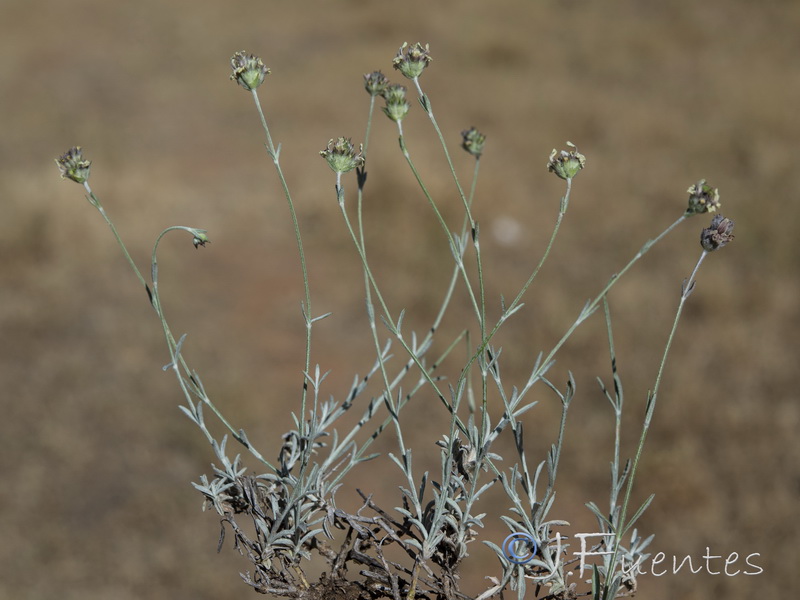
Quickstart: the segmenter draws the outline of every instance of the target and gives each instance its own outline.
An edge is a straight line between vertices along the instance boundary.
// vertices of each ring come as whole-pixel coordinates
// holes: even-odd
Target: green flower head
[[[340,174],[347,172],[364,165],[365,161],[362,147],[359,147],[359,151],[357,154],[350,138],[339,137],[336,141],[330,140],[325,150],[320,151],[320,155],[326,160],[333,171]]]
[[[566,180],[571,180],[584,166],[586,161],[585,156],[579,153],[575,145],[568,141],[566,145],[572,149],[558,151],[553,148],[547,164],[548,171],[554,173],[560,178]]]
[[[399,123],[405,117],[409,110],[410,106],[406,99],[407,88],[399,84],[391,84],[384,90],[383,95],[386,105],[383,109],[384,113],[392,120]]]
[[[465,130],[461,132],[462,138],[462,148],[469,153],[479,159],[482,154],[485,141],[485,136],[472,126],[469,130]]]
[[[91,161],[85,160],[82,155],[82,150],[80,146],[73,147],[56,160],[62,178],[69,179],[78,183],[83,184],[88,180],[90,173]]]
[[[206,244],[211,243],[207,235],[207,231],[199,229],[193,228],[191,230],[193,237],[192,242],[195,248],[197,248],[201,246],[205,247]]]
[[[242,51],[234,54],[231,60],[231,65],[233,72],[230,77],[231,80],[235,80],[239,85],[249,91],[254,90],[263,83],[266,75],[270,73],[270,69],[265,66],[259,57]]]
[[[379,71],[375,71],[364,75],[365,85],[366,90],[372,97],[382,95],[389,84],[388,78]]]
[[[700,214],[708,212],[715,212],[721,205],[719,192],[717,188],[713,188],[706,184],[706,179],[701,179],[687,190],[689,194],[688,207],[685,214],[688,215]]]
[[[393,67],[398,70],[406,77],[410,79],[416,79],[428,65],[433,60],[429,53],[429,44],[423,47],[421,43],[417,43],[410,47],[406,41],[399,50],[396,56],[393,60]]]

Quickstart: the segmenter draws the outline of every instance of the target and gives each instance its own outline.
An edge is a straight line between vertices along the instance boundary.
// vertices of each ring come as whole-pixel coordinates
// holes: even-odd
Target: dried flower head
[[[429,53],[429,46],[427,43],[424,47],[419,42],[410,47],[406,41],[404,43],[393,60],[393,67],[398,70],[406,77],[410,79],[416,79],[428,65],[433,60]]]
[[[586,161],[585,156],[578,152],[577,147],[569,141],[565,144],[572,149],[558,151],[553,148],[547,164],[548,171],[554,173],[563,180],[571,180],[584,166]]]
[[[88,180],[90,173],[91,161],[83,159],[81,146],[73,147],[57,159],[55,159],[61,173],[61,177],[70,179],[80,184],[84,183]]]
[[[719,192],[717,188],[713,188],[706,184],[706,179],[701,179],[687,190],[689,194],[688,207],[686,212],[686,216],[716,211],[721,205]]]
[[[363,156],[363,147],[359,146],[359,151],[357,154],[350,138],[339,137],[336,141],[330,140],[325,150],[320,151],[320,155],[324,157],[333,171],[337,173],[344,173],[364,165],[365,160]]]
[[[717,214],[713,218],[709,227],[702,230],[700,239],[702,247],[707,251],[710,252],[722,247],[735,238],[732,233],[734,226],[734,222],[728,218],[724,218],[721,214]]]
[[[462,138],[462,148],[479,159],[482,154],[486,137],[472,126],[469,130],[465,130],[461,132]]]
[[[399,84],[391,84],[383,91],[383,96],[387,105],[383,109],[384,113],[392,120],[399,123],[405,117],[411,107],[406,100],[406,96],[407,88]]]
[[[383,75],[381,71],[376,71],[364,75],[366,92],[367,91],[372,97],[382,95],[389,84],[389,80]]]
[[[270,69],[265,66],[259,57],[242,51],[234,54],[231,60],[231,64],[233,71],[230,78],[249,91],[254,90],[263,83],[266,75],[270,73]]]

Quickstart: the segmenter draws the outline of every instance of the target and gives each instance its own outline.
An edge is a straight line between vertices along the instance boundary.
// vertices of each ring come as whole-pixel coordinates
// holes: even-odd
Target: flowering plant
[[[219,518],[251,566],[241,577],[257,591],[290,598],[307,597],[486,599],[512,589],[521,597],[531,585],[537,597],[559,599],[588,595],[597,600],[608,600],[637,591],[636,572],[627,567],[643,559],[652,536],[643,539],[633,527],[653,498],[634,506],[631,493],[654,412],[666,360],[685,304],[696,285],[697,270],[707,255],[732,241],[733,221],[717,214],[701,234],[702,251],[694,270],[681,286],[677,310],[653,389],[647,398],[635,456],[624,461],[620,449],[623,397],[616,362],[607,293],[664,236],[694,215],[717,211],[720,193],[702,180],[689,188],[688,206],[677,219],[643,247],[585,306],[553,348],[538,354],[522,387],[509,386],[501,374],[501,350],[494,345],[495,334],[523,307],[522,299],[549,256],[569,207],[573,182],[588,162],[573,143],[551,152],[545,167],[565,183],[548,246],[511,303],[502,299],[499,318],[489,319],[479,225],[472,212],[480,160],[486,150],[486,136],[474,127],[461,132],[461,147],[474,158],[474,177],[468,192],[457,177],[448,146],[420,80],[432,61],[428,44],[403,45],[391,64],[410,82],[446,158],[464,215],[460,230],[447,223],[408,150],[402,122],[411,113],[405,86],[390,82],[379,70],[363,76],[370,99],[365,140],[357,148],[348,137],[332,138],[320,153],[335,174],[335,200],[363,271],[367,318],[375,359],[365,375],[357,377],[343,399],[321,399],[322,367],[310,364],[313,326],[329,314],[314,314],[301,229],[291,193],[257,93],[270,71],[257,56],[240,52],[231,58],[232,79],[251,95],[266,137],[266,149],[278,174],[293,222],[304,285],[305,360],[293,428],[282,436],[280,445],[266,451],[241,428],[234,427],[208,395],[198,374],[188,365],[181,351],[187,336],[175,337],[164,315],[158,287],[157,249],[162,237],[173,230],[187,231],[195,248],[210,243],[206,230],[194,227],[169,227],[156,237],[148,282],[139,270],[89,183],[91,163],[76,146],[56,160],[63,177],[83,185],[89,202],[105,219],[160,319],[173,372],[184,397],[183,411],[210,443],[216,459],[211,476],[202,475],[194,486]],[[397,126],[400,151],[451,250],[452,273],[436,318],[423,335],[404,328],[404,312],[393,313],[373,271],[365,241],[361,203],[367,195],[368,140],[377,98],[385,100],[384,114]],[[547,376],[559,350],[579,326],[601,308],[607,324],[613,387],[600,387],[613,409],[616,425],[608,507],[587,503],[604,535],[594,548],[603,559],[584,577],[583,566],[567,559],[569,521],[552,515],[566,424],[576,385],[572,375],[562,388]],[[492,509],[511,534],[503,546],[483,539],[499,560],[496,573],[485,567],[490,586],[474,594],[461,590],[460,573],[486,521],[484,493],[499,486],[510,507]],[[414,467],[409,436],[402,417],[424,392],[432,393],[450,423],[436,442],[441,465],[438,474],[420,473]],[[354,512],[337,505],[336,494],[354,468],[368,460],[383,460],[397,468],[403,480],[395,507],[378,506],[370,493],[360,492],[363,504]],[[534,390],[554,396],[562,413],[546,456],[535,459],[526,451],[524,424],[537,402],[530,399]],[[475,318],[469,333],[447,341],[443,355],[431,359],[432,348],[460,280]],[[436,369],[458,344],[466,347],[466,359],[447,387]],[[392,435],[397,451],[384,457],[370,451],[375,438]],[[516,455],[502,457],[494,447],[501,436],[510,436]],[[328,565],[319,581],[309,581],[307,566],[312,559]],[[220,438],[213,435],[205,423],[209,410],[228,432]],[[342,177],[355,170],[355,210]],[[230,452],[229,439],[249,455],[257,467],[245,467],[241,454]],[[342,416],[359,410],[356,424],[346,429]],[[502,410],[495,418],[490,407]]]

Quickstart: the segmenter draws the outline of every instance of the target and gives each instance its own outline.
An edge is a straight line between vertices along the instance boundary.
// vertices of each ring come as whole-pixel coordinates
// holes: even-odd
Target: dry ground
[[[206,227],[214,243],[198,253],[177,237],[163,245],[161,268],[167,309],[177,332],[189,331],[187,353],[225,413],[272,454],[295,406],[301,362],[300,280],[288,215],[247,94],[228,80],[228,58],[240,48],[260,54],[273,71],[261,93],[295,198],[306,238],[316,313],[335,312],[316,332],[314,360],[332,371],[328,393],[338,394],[370,362],[358,270],[334,201],[332,175],[316,154],[332,136],[363,137],[367,102],[360,75],[378,68],[391,75],[390,61],[402,41],[428,41],[435,59],[422,80],[453,146],[461,129],[474,125],[489,135],[477,192],[493,315],[501,293],[511,297],[544,248],[563,186],[543,168],[550,149],[572,139],[589,159],[577,180],[562,237],[514,325],[502,336],[508,380],[521,381],[536,352],[551,346],[585,302],[642,244],[681,214],[688,186],[702,176],[721,189],[724,214],[736,220],[737,241],[705,262],[676,340],[637,490],[657,497],[640,527],[656,534],[654,549],[678,555],[761,553],[762,576],[680,575],[641,579],[642,598],[766,598],[790,595],[796,587],[800,477],[797,437],[800,411],[792,382],[798,354],[798,149],[800,145],[800,4],[791,0],[756,3],[745,0],[612,1],[252,2],[4,0],[0,9],[0,88],[3,122],[0,140],[0,308],[2,416],[0,466],[0,599],[252,598],[236,573],[246,566],[228,546],[216,555],[217,525],[188,483],[209,470],[210,449],[176,407],[181,400],[173,380],[159,369],[168,360],[152,313],[104,225],[73,183],[60,181],[52,159],[76,143],[94,160],[92,182],[142,267],[159,230],[176,223]],[[380,118],[371,141],[367,207],[374,258],[394,296],[393,309],[408,308],[413,323],[425,323],[442,291],[447,252],[396,149],[396,132]],[[696,261],[702,217],[685,224],[631,271],[612,296],[621,373],[626,380],[630,451],[647,389],[652,383],[683,279]],[[605,500],[611,418],[592,378],[609,373],[599,319],[580,330],[558,357],[557,380],[573,369],[579,379],[556,512],[579,528],[592,527],[582,502]],[[430,129],[416,105],[408,120],[409,145],[448,215],[456,219],[458,205]],[[432,466],[441,410],[434,404],[409,416],[416,452]],[[543,395],[528,427],[533,451],[544,451],[555,430],[553,400]],[[358,484],[391,495],[394,482],[383,469],[358,473]],[[490,520],[489,539],[503,536],[499,522]],[[459,153],[458,168],[468,178],[470,162]],[[471,572],[495,574],[491,560]],[[510,222],[520,227],[518,236],[503,236]],[[484,584],[475,576],[465,584],[474,591]],[[476,546],[478,563],[489,556]]]

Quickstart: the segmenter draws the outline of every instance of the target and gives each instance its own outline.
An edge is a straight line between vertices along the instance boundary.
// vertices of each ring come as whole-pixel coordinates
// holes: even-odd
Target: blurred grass
[[[212,453],[176,408],[180,398],[171,376],[159,370],[167,358],[153,315],[100,218],[87,206],[77,185],[61,182],[52,159],[76,143],[94,160],[92,183],[142,267],[159,230],[177,223],[208,228],[213,245],[195,253],[178,237],[163,244],[160,262],[164,299],[175,332],[189,332],[186,352],[224,412],[272,454],[295,406],[302,362],[299,273],[288,217],[248,96],[228,79],[228,58],[240,48],[261,55],[272,72],[260,92],[300,214],[308,250],[315,313],[335,312],[317,328],[313,360],[332,372],[326,392],[337,394],[371,363],[357,265],[338,215],[330,172],[317,153],[332,136],[362,137],[367,104],[360,75],[379,68],[395,80],[389,63],[401,42],[430,41],[434,62],[421,81],[454,148],[460,130],[474,125],[489,136],[476,200],[494,313],[499,293],[511,298],[544,248],[563,186],[543,168],[550,149],[572,139],[589,160],[576,182],[569,213],[554,254],[527,298],[527,308],[502,335],[506,373],[521,382],[538,350],[549,348],[610,274],[684,209],[685,188],[702,176],[721,189],[724,214],[736,220],[736,241],[706,262],[680,328],[637,486],[639,497],[658,494],[640,528],[656,534],[655,549],[679,556],[760,552],[765,573],[759,577],[686,575],[643,578],[641,596],[649,598],[770,597],[794,584],[800,475],[796,438],[800,417],[792,382],[798,353],[798,191],[800,4],[789,1],[755,5],[744,0],[696,2],[407,2],[399,9],[361,1],[285,3],[224,3],[6,0],[0,8],[0,94],[5,122],[0,140],[1,366],[3,396],[1,517],[0,598],[244,598],[252,594],[235,576],[244,565],[228,547],[215,555],[218,527],[188,483],[207,470]],[[413,322],[424,324],[444,286],[446,249],[397,151],[394,128],[378,119],[371,142],[367,204],[373,258],[394,295],[393,311],[406,307]],[[626,383],[632,448],[643,399],[652,382],[681,285],[697,258],[700,220],[695,219],[655,248],[612,294],[619,367]],[[592,380],[608,372],[601,322],[597,319],[578,332],[558,357],[556,382],[576,370],[579,383],[556,512],[578,527],[593,525],[581,503],[605,499],[612,419]],[[458,216],[458,204],[428,124],[416,105],[406,123],[410,150],[449,216]],[[536,408],[528,430],[544,450],[555,432],[555,407],[547,400]],[[417,456],[432,449],[439,406],[417,411]],[[392,498],[393,488],[366,469],[357,484]],[[455,333],[465,313],[457,311],[445,326]],[[456,156],[463,177],[471,172],[467,156]]]

